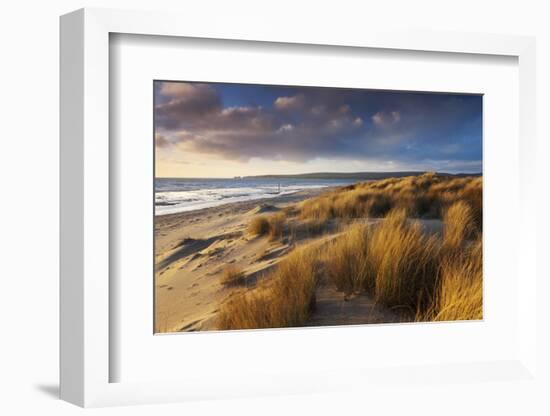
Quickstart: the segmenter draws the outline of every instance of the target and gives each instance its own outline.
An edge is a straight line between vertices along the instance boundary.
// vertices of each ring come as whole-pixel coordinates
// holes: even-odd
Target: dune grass
[[[460,201],[455,203],[445,212],[442,239],[435,235],[429,236],[423,232],[419,222],[407,218],[406,209],[400,208],[392,210],[383,221],[375,225],[353,224],[326,249],[323,258],[327,275],[338,290],[348,294],[352,292],[366,292],[371,294],[377,303],[400,311],[404,320],[459,320],[482,319],[482,259],[480,234],[475,232],[475,218],[470,207],[464,202]]]
[[[444,225],[443,234],[443,241],[444,245],[450,248],[459,248],[467,239],[471,239],[474,235],[476,231],[474,221],[474,216],[471,207],[465,201],[457,201],[450,206],[445,212],[443,218]]]
[[[314,237],[329,231],[339,229],[339,235],[321,249],[298,247],[257,284],[255,288],[235,294],[223,304],[218,315],[218,328],[223,329],[271,328],[300,326],[305,323],[315,306],[315,289],[320,279],[325,280],[345,294],[366,292],[371,295],[377,304],[386,306],[397,312],[403,321],[466,320],[482,318],[482,179],[478,177],[453,178],[428,173],[417,177],[395,178],[358,184],[331,191],[296,205],[292,211],[293,224],[286,225],[290,210],[268,216],[259,216],[250,221],[249,230],[252,234],[269,236],[270,240],[282,238],[286,227],[293,244],[298,234]],[[417,218],[441,218],[443,222],[442,235],[426,234]],[[375,224],[366,224],[360,219],[365,217],[384,218]],[[334,219],[344,219],[344,223],[335,223]]]
[[[248,232],[253,235],[260,236],[267,235],[271,241],[274,241],[282,238],[286,220],[286,215],[284,211],[269,215],[263,215],[257,216],[251,220],[248,226]]]
[[[483,319],[483,309],[482,252],[482,238],[477,225],[478,220],[476,211],[466,201],[459,201],[452,204],[444,214],[443,229],[443,255],[441,259],[438,276],[439,280],[431,303],[425,311],[417,310],[417,320],[426,321],[443,321]]]
[[[372,218],[381,218],[394,208],[404,208],[407,212],[407,216],[415,218],[442,218],[444,211],[456,201],[463,201],[469,204],[472,210],[472,217],[477,228],[481,230],[482,196],[482,177],[453,177],[438,175],[434,173],[427,173],[422,175],[402,178],[392,178],[378,181],[361,183],[327,192],[317,197],[304,201],[299,208],[299,214],[302,219],[309,219],[326,220],[335,218],[350,219],[371,217]]]
[[[326,248],[323,258],[327,275],[332,283],[336,286],[337,290],[341,291],[347,294],[360,291],[367,285],[368,277],[370,276],[369,261],[369,227],[362,224],[354,224]]]
[[[482,247],[481,238],[465,248],[462,253],[448,256],[441,261],[440,280],[432,303],[425,312],[418,310],[417,321],[440,321],[471,320],[483,318],[483,291],[482,268]]]
[[[252,219],[248,226],[248,232],[253,235],[264,235],[268,233],[270,229],[270,225],[269,222],[268,217],[264,215],[260,215]]]
[[[228,265],[224,270],[223,274],[221,278],[220,283],[225,286],[233,286],[245,284],[246,280],[245,275],[243,271],[237,267],[233,265]]]
[[[286,216],[284,212],[280,212],[270,216],[268,219],[269,225],[269,232],[268,234],[270,241],[280,240],[283,236],[284,228],[285,226]]]
[[[217,327],[222,330],[233,329],[245,329],[291,327],[302,326],[309,316],[315,305],[315,291],[318,277],[317,254],[315,250],[304,248],[297,248],[286,258],[268,275],[264,277],[258,287],[249,291],[236,294],[221,306],[218,316]]]
[[[390,212],[383,222],[374,228],[369,244],[369,263],[373,281],[375,301],[391,307],[405,308],[414,311],[418,306],[428,303],[437,279],[437,271],[439,256],[439,244],[436,236],[427,236],[422,230],[420,224],[416,221],[408,222],[405,209],[400,208]]]
[[[374,225],[354,224],[329,246],[324,257],[327,274],[338,290],[348,293],[365,291],[373,294],[376,302],[392,307],[405,308],[414,312],[419,304],[428,304],[436,282],[439,256],[439,245],[437,237],[425,235],[417,221],[408,222],[405,209],[393,209],[380,224]]]

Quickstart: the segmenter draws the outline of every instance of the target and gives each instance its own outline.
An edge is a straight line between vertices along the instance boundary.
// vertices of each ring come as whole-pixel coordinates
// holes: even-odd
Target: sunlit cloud
[[[418,166],[430,170],[446,169],[476,171],[481,171],[481,97],[437,94],[419,94],[321,88],[289,87],[171,82],[157,82],[155,86],[155,142],[158,150],[172,146],[187,157],[194,155],[198,158],[211,158],[221,164],[224,160],[246,164],[258,159],[266,161],[313,164],[317,160],[343,161],[363,161],[365,165],[390,166],[395,169]],[[166,155],[166,151],[159,155],[160,160]]]
[[[279,110],[288,111],[295,111],[300,110],[304,107],[305,103],[305,98],[303,94],[299,94],[294,96],[288,97],[278,97],[274,103],[274,107]]]
[[[398,111],[392,111],[388,112],[380,111],[373,115],[372,118],[374,124],[380,127],[387,127],[392,126],[400,122],[401,116]]]

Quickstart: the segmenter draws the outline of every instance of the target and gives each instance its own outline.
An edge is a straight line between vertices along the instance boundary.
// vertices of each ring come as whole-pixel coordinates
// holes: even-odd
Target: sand
[[[235,292],[249,289],[297,245],[308,244],[323,244],[338,236],[337,226],[332,232],[316,237],[309,235],[297,235],[292,241],[287,237],[279,241],[271,241],[266,237],[251,236],[247,231],[248,223],[256,216],[277,211],[287,206],[317,195],[324,190],[317,189],[269,199],[227,204],[223,206],[155,217],[155,332],[173,332],[207,330],[216,330],[216,315],[221,304]],[[390,311],[376,304],[366,294],[347,299],[328,284],[321,284],[317,290],[317,306],[306,325],[311,326],[397,322],[399,318]],[[225,269],[231,263],[245,273],[247,287],[228,287],[219,283]],[[439,223],[427,221],[425,225],[428,232],[439,232]]]

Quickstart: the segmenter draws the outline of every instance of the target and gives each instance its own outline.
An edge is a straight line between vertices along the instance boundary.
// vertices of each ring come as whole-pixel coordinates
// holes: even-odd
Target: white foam
[[[161,191],[155,193],[155,216],[163,215],[196,210],[219,206],[224,204],[262,199],[275,198],[280,196],[292,194],[307,189],[312,189],[321,188],[329,186],[327,183],[322,185],[294,185],[286,186],[278,192],[278,187],[242,187],[220,188],[207,189],[183,191]]]

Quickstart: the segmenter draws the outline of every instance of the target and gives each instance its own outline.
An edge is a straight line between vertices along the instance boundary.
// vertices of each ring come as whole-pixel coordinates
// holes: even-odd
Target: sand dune
[[[156,332],[173,332],[221,329],[219,317],[235,299],[242,299],[244,294],[255,293],[261,297],[262,291],[270,285],[273,272],[281,269],[285,263],[279,264],[299,247],[327,254],[333,262],[340,254],[329,252],[348,235],[351,226],[378,230],[388,216],[353,215],[357,206],[378,210],[385,206],[383,200],[372,199],[380,205],[369,205],[360,199],[352,205],[346,204],[345,196],[361,196],[362,189],[347,187],[337,191],[316,189],[264,200],[241,202],[194,211],[155,217],[155,326]],[[424,308],[425,318],[419,315],[415,318],[415,303],[404,305],[391,301],[375,302],[372,291],[337,289],[338,284],[328,278],[323,259],[320,264],[320,277],[316,280],[311,308],[308,312],[306,321],[300,320],[300,325],[311,326],[344,325],[399,322],[414,319],[439,319],[434,310]],[[412,236],[418,228],[417,242],[424,241],[428,244],[446,244],[441,219],[434,216],[433,206],[425,208],[424,196],[419,194],[418,199],[406,200],[418,203],[427,216],[410,218],[404,217],[409,229],[401,231]],[[423,176],[404,180],[397,185],[430,179],[438,186],[457,187],[456,181],[449,180],[439,183],[437,177]],[[320,222],[317,216],[330,212],[330,200],[338,210],[338,215],[326,216]],[[251,228],[251,224],[260,220],[274,222],[267,224],[268,230],[263,230],[261,221],[257,232]],[[455,193],[442,193],[442,200],[449,204],[459,196]],[[457,234],[464,247],[468,247],[467,235]],[[391,181],[383,181],[366,190],[374,189]],[[450,274],[454,265],[445,264]],[[465,178],[459,185],[466,186],[469,182]],[[456,214],[463,212],[457,204]],[[283,218],[278,224],[276,220],[279,215]],[[453,252],[446,248],[447,255]],[[476,221],[473,215],[469,221]]]
[[[270,242],[267,237],[252,237],[246,233],[246,223],[252,217],[266,212],[261,204],[249,211],[235,203],[235,207],[226,207],[223,216],[218,216],[210,210],[193,215],[187,214],[185,220],[176,215],[171,218],[163,218],[162,227],[157,227],[158,245],[156,275],[156,332],[172,332],[202,330],[215,330],[215,316],[220,304],[237,291],[241,291],[254,286],[259,279],[291,251],[294,245],[285,240]],[[396,322],[398,318],[389,311],[377,306],[366,294],[348,299],[327,284],[319,286],[317,298],[317,307],[307,325],[311,326],[389,322]],[[228,263],[234,265],[244,273],[246,283],[244,288],[225,287],[219,282]],[[303,240],[299,244],[320,244],[336,237],[336,233]],[[187,234],[208,236],[203,238],[182,237]],[[174,227],[174,224],[189,224],[189,228]],[[433,230],[437,228],[435,219],[430,226]],[[287,205],[286,201],[281,203],[281,207]],[[205,216],[211,220],[204,221]]]
[[[272,268],[298,244],[319,244],[338,236],[337,232],[313,238],[303,233],[294,237],[299,241],[280,240],[271,242],[267,237],[253,237],[246,232],[247,225],[254,216],[275,212],[296,202],[311,197],[319,191],[309,191],[300,194],[262,202],[237,203],[193,212],[163,216],[156,219],[156,275],[155,279],[156,305],[156,332],[173,332],[203,330],[216,330],[215,317],[221,303],[230,298],[233,293],[253,287],[262,276]],[[399,319],[396,315],[378,305],[365,295],[348,298],[327,284],[319,287],[317,297],[317,307],[306,325],[310,326],[394,322]],[[245,288],[225,287],[220,283],[225,267],[231,263],[244,273]],[[437,220],[424,220],[428,232],[439,232],[441,222]],[[377,222],[377,218],[364,221]]]
[[[320,190],[311,190],[264,201],[255,201],[230,204],[223,206],[185,213],[161,216],[155,219],[156,257],[155,290],[156,332],[170,332],[215,329],[214,318],[221,302],[239,288],[224,287],[220,282],[225,267],[231,263],[243,271],[247,286],[253,286],[261,276],[279,262],[292,248],[292,243],[287,240],[270,242],[267,237],[254,237],[245,232],[249,222],[254,216],[275,212],[291,204],[316,195]]]

